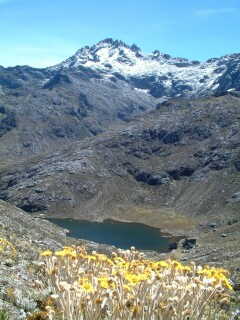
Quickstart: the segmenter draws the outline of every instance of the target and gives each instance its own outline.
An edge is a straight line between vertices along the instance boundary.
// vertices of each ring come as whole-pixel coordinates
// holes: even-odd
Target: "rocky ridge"
[[[156,98],[163,97],[185,97],[205,95],[211,93],[225,91],[231,89],[236,89],[239,85],[240,78],[239,74],[240,62],[240,54],[227,55],[220,58],[214,58],[210,59],[205,62],[193,61],[183,58],[174,58],[167,54],[163,54],[156,50],[150,54],[143,53],[139,47],[134,44],[130,46],[121,41],[108,38],[90,47],[86,46],[77,51],[76,54],[58,65],[49,69],[54,70],[69,69],[73,70],[83,66],[96,72],[106,79],[111,81],[114,77],[119,76],[136,89],[144,90]]]

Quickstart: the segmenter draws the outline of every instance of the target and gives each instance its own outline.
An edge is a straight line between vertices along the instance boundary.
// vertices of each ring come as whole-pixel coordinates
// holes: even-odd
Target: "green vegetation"
[[[8,320],[9,318],[8,313],[6,309],[0,309],[0,320]]]

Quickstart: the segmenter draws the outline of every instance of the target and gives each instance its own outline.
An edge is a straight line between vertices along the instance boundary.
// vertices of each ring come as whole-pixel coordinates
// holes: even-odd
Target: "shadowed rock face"
[[[58,86],[71,84],[72,82],[68,76],[64,74],[59,73],[54,76],[53,77],[53,78],[48,81],[43,85],[43,89],[47,89],[51,90],[55,87]]]
[[[148,215],[132,216],[129,212],[137,207],[184,214],[188,217],[213,216],[217,215],[219,219],[234,219],[238,212],[240,203],[235,195],[240,191],[239,177],[240,141],[239,133],[240,95],[235,92],[222,96],[188,100],[174,99],[143,116],[135,118],[126,124],[116,125],[109,130],[96,136],[61,147],[57,151],[29,159],[25,162],[3,167],[0,172],[0,197],[29,212],[44,212],[50,216],[84,218],[89,219],[118,218],[154,224]]]
[[[80,67],[76,70],[55,71],[46,69],[36,69],[28,67],[16,67],[14,68],[0,68],[0,146],[1,150],[0,159],[5,160],[19,157],[26,157],[44,152],[71,142],[94,136],[105,130],[109,124],[118,121],[129,121],[133,115],[142,113],[155,107],[155,99],[147,94],[135,90],[122,80],[107,81],[94,71],[88,68]]]
[[[6,133],[16,127],[16,119],[15,114],[14,112],[9,110],[3,106],[0,106],[0,137],[1,137]]]

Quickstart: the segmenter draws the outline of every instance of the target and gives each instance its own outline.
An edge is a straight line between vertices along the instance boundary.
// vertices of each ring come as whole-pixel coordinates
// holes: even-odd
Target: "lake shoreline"
[[[158,229],[161,235],[165,237],[174,237],[185,238],[190,237],[194,235],[197,222],[187,217],[183,217],[179,214],[174,214],[174,216],[169,218],[169,215],[162,215],[155,220],[151,219],[148,215],[141,215],[140,219],[131,212],[127,212],[128,219],[118,214],[113,216],[107,215],[102,216],[90,215],[82,215],[84,214],[72,215],[70,216],[65,214],[61,215],[61,216],[49,213],[39,212],[40,213],[35,213],[34,217],[45,219],[66,219],[77,220],[102,223],[108,221],[113,223],[117,223],[136,224],[143,225],[150,228]],[[177,224],[175,221],[176,218]]]
[[[119,220],[111,218],[106,218],[105,220],[104,218],[102,222],[116,223],[119,224],[119,223],[128,224],[140,225],[145,226],[149,228],[156,229],[158,230],[162,237],[168,238],[177,237],[171,234],[166,232],[162,232],[161,228],[150,226],[152,225],[148,225],[144,223],[139,222],[129,221]]]
[[[166,253],[170,252],[170,243],[178,243],[183,237],[172,235],[168,233],[163,233],[160,228],[149,226],[143,223],[128,221],[121,221],[111,218],[106,218],[101,221],[96,221],[84,219],[68,218],[56,218],[44,217],[44,219],[56,224],[67,231],[67,236],[75,239],[91,241],[112,246],[119,247],[125,249],[129,248],[133,245],[142,250],[152,250],[161,253]]]

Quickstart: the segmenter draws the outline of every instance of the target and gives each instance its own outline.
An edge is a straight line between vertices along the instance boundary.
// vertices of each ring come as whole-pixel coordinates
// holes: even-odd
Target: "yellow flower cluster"
[[[0,239],[0,253],[1,251],[5,253],[9,251],[10,251],[11,254],[16,254],[16,250],[12,243],[5,239],[1,238]]]
[[[72,246],[54,253],[48,250],[41,254],[44,260],[44,269],[48,276],[48,280],[53,292],[52,297],[57,308],[48,307],[49,319],[56,319],[80,320],[111,319],[119,320],[124,319],[154,320],[187,319],[195,320],[200,319],[215,319],[220,309],[221,301],[228,302],[228,291],[231,287],[227,279],[227,270],[207,267],[201,268],[192,263],[187,267],[176,261],[172,260],[155,262],[144,258],[143,254],[136,251],[133,246],[130,250],[113,252],[111,258],[93,251],[91,255],[86,252],[85,248]]]

